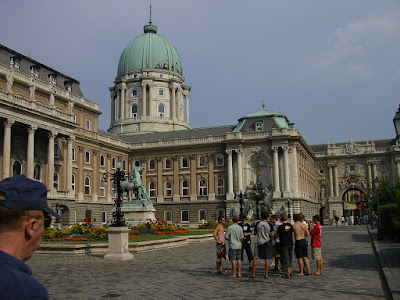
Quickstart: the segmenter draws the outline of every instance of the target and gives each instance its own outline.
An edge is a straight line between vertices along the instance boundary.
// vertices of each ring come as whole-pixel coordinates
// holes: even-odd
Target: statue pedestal
[[[132,226],[139,225],[146,223],[149,218],[154,221],[156,220],[155,213],[156,209],[154,208],[151,200],[131,200],[129,201],[124,201],[122,205],[121,210],[124,214],[125,219],[128,226]]]
[[[108,254],[104,255],[104,259],[109,260],[129,260],[133,259],[133,255],[129,251],[129,233],[130,229],[127,227],[111,227],[107,229],[108,235]]]

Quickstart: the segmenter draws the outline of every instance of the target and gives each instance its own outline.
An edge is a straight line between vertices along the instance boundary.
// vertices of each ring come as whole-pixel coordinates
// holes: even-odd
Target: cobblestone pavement
[[[281,272],[270,272],[269,280],[263,279],[263,261],[260,261],[257,270],[257,278],[248,278],[248,261],[244,262],[244,278],[228,279],[228,275],[217,275],[215,268],[215,245],[213,241],[205,241],[177,247],[138,253],[134,255],[134,260],[122,262],[107,261],[99,256],[34,255],[28,264],[32,269],[34,276],[46,286],[52,299],[205,299],[263,299],[273,296],[289,299],[384,299],[388,298],[381,281],[379,267],[366,226],[356,226],[349,228],[326,226],[323,231],[323,244],[324,274],[320,276],[295,277],[291,279],[284,279]],[[313,260],[310,264],[313,272],[317,267]],[[224,267],[230,271],[230,264],[225,260]],[[294,272],[298,271],[297,262],[294,261]]]

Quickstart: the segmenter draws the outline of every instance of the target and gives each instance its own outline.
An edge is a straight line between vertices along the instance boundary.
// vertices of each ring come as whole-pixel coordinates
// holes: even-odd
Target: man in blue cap
[[[32,272],[25,263],[39,247],[44,229],[45,227],[49,226],[51,219],[49,214],[59,218],[61,217],[47,206],[47,189],[45,185],[39,182],[29,179],[23,175],[16,176],[7,178],[0,182],[0,299],[48,299],[48,294],[46,288],[38,281],[31,276]]]

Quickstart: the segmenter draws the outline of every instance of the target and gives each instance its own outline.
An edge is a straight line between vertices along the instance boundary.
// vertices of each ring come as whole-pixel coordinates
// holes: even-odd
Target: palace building
[[[272,210],[276,212],[283,206],[292,214],[302,211],[308,219],[319,212],[328,220],[343,214],[362,214],[372,188],[371,184],[375,177],[396,182],[400,171],[400,149],[394,139],[321,145],[309,145],[285,115],[264,108],[241,118],[233,125],[203,128],[191,128],[189,119],[191,87],[186,85],[179,53],[172,44],[157,32],[159,28],[150,22],[144,26],[144,32],[129,43],[121,54],[114,85],[110,87],[111,105],[110,128],[106,131],[98,129],[99,105],[82,95],[79,81],[0,44],[0,142],[2,179],[19,173],[47,184],[49,204],[62,214],[62,225],[78,223],[88,217],[97,224],[109,223],[116,194],[111,185],[103,185],[105,175],[116,171],[117,165],[128,174],[136,166],[143,166],[142,179],[159,219],[195,227],[204,221],[215,221],[218,216],[229,216],[231,211],[239,209],[239,194],[259,180],[267,191]]]

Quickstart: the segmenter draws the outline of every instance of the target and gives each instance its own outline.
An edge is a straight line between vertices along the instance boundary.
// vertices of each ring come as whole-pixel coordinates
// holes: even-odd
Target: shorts
[[[217,243],[216,248],[216,252],[217,258],[224,258],[224,256],[221,252],[222,247],[222,243]]]
[[[254,254],[254,258],[267,259],[272,259],[272,246],[271,241],[269,241],[265,243],[260,245],[257,244],[255,248]]]
[[[280,257],[281,251],[281,247],[280,243],[276,243],[275,246],[276,251],[276,255],[274,256],[279,257]]]
[[[229,249],[229,254],[228,252],[229,260],[230,261],[242,260],[242,249]]]
[[[297,259],[305,257],[308,257],[308,247],[307,243],[305,239],[300,239],[302,240],[296,240],[295,243],[295,254]]]
[[[288,245],[290,246],[280,246],[281,248],[281,263],[283,267],[283,268],[287,268],[292,267],[293,248],[293,245]]]
[[[276,244],[274,245],[272,245],[272,256],[275,257],[276,257],[277,252],[276,249]]]
[[[317,260],[322,259],[322,253],[321,248],[313,247],[312,248],[312,258],[313,260]]]

